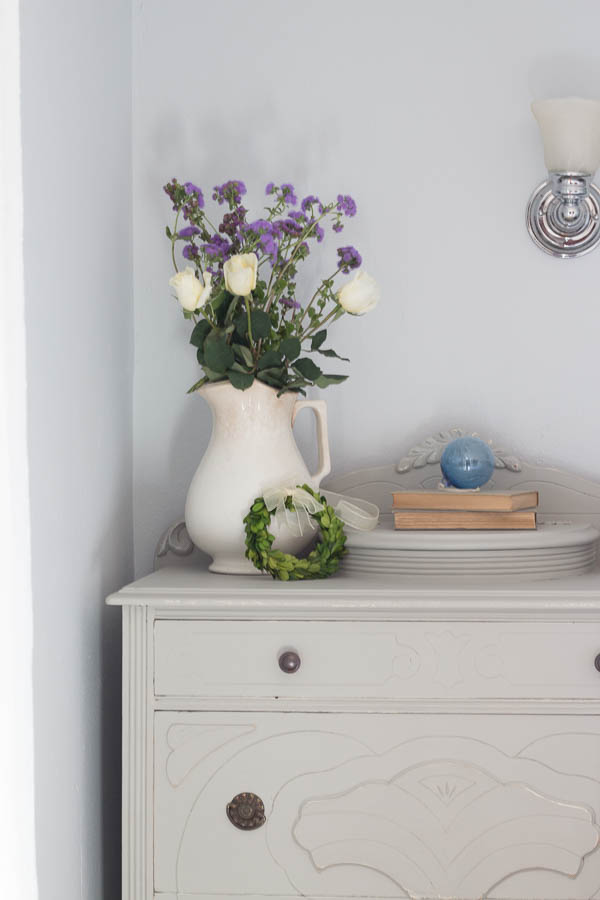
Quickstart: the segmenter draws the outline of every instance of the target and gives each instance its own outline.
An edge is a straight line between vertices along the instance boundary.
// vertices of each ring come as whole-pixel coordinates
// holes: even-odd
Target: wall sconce
[[[540,128],[543,140],[545,162],[549,177],[534,192],[527,207],[527,228],[534,242],[544,251],[554,256],[565,258],[581,256],[594,248],[600,240],[600,189],[591,181],[600,164],[600,101],[577,98],[559,98],[532,102],[531,108]]]

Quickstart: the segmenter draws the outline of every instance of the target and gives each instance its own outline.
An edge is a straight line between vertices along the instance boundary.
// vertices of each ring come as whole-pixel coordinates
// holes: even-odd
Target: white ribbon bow
[[[275,510],[275,519],[280,529],[286,526],[294,536],[302,536],[307,527],[314,531],[316,526],[312,516],[324,510],[324,505],[301,487],[279,487],[269,489],[262,494],[266,507],[272,514]],[[379,509],[375,504],[331,492],[321,492],[328,504],[332,506],[336,515],[346,525],[359,531],[370,531],[376,527],[379,517]],[[293,509],[289,509],[286,505],[287,498],[291,498]]]

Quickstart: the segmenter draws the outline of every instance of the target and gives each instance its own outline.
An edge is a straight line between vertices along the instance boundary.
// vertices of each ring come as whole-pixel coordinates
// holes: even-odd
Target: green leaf
[[[204,345],[204,357],[206,365],[215,372],[224,374],[229,367],[233,364],[235,357],[231,346],[227,344],[225,338],[214,330],[207,338]]]
[[[287,337],[282,340],[279,346],[280,350],[288,360],[293,360],[298,357],[301,351],[301,345],[300,340],[296,337]]]
[[[251,352],[249,348],[240,344],[234,343],[231,345],[236,357],[244,363],[248,368],[252,368],[254,365],[254,360]]]
[[[296,371],[305,378],[313,382],[322,375],[321,369],[309,358],[305,357],[295,361],[293,365],[294,370]]]
[[[198,381],[188,389],[187,393],[189,394],[194,392],[209,381],[208,377],[204,376]]]
[[[272,369],[261,370],[256,377],[260,380],[274,387],[279,388],[285,387],[284,381],[285,373],[283,369],[272,368]]]
[[[224,373],[217,372],[210,369],[208,366],[204,365],[203,367],[207,377],[210,382],[216,382],[224,380]]]
[[[335,352],[335,351],[331,349],[325,350],[317,350],[320,354],[330,358],[336,358],[343,361],[349,362],[350,360],[347,358],[342,357]]]
[[[247,316],[245,311],[238,314],[234,320],[236,330],[240,336],[244,337],[247,333]]]
[[[262,281],[263,280],[258,280],[255,288],[252,293],[253,297],[259,300],[263,300],[265,296],[266,282]]]
[[[251,322],[253,338],[258,339],[266,338],[271,333],[271,321],[269,316],[264,310],[251,310]]]
[[[191,334],[190,343],[194,346],[199,347],[203,347],[204,342],[209,333],[211,332],[212,328],[211,324],[207,320],[203,319],[196,324]]]
[[[240,390],[245,390],[251,386],[254,380],[254,375],[248,373],[236,371],[232,369],[227,372],[227,375],[232,386]]]
[[[221,289],[211,298],[208,305],[209,305],[215,315],[217,314],[225,302],[232,298],[232,296],[229,292],[224,289]]]
[[[323,374],[315,380],[315,385],[320,388],[324,388],[328,386],[333,385],[339,384],[346,380],[347,380],[348,376],[344,375]]]
[[[311,350],[316,351],[323,344],[327,337],[327,330],[323,329],[315,334],[312,338],[311,343]]]
[[[296,390],[311,386],[309,382],[302,378],[298,378],[289,381],[285,384],[286,389]]]
[[[274,366],[280,366],[282,362],[282,353],[272,349],[266,351],[258,361],[257,368],[260,370],[267,369]]]
[[[238,308],[240,298],[236,296],[233,296],[225,314],[224,319],[224,325],[230,326],[233,321],[235,315]]]
[[[172,238],[172,234],[170,229],[169,226],[166,226],[165,232],[167,237],[170,239]],[[189,390],[193,390],[196,388],[193,388]]]

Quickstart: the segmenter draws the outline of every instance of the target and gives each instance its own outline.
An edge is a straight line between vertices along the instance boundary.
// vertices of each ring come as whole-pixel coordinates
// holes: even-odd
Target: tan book
[[[445,490],[427,492],[423,491],[399,492],[393,492],[393,509],[434,510],[460,510],[510,512],[536,507],[539,501],[538,491],[514,492],[480,492]]]
[[[536,529],[536,513],[532,510],[524,510],[513,512],[478,511],[458,510],[403,510],[394,512],[394,520],[395,528],[399,530],[501,530]]]

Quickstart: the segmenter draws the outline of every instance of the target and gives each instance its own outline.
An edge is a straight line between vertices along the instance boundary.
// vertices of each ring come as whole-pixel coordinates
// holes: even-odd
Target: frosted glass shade
[[[574,172],[593,175],[600,166],[600,101],[580,98],[561,98],[533,101],[531,108],[542,133],[546,168],[552,172]]]

